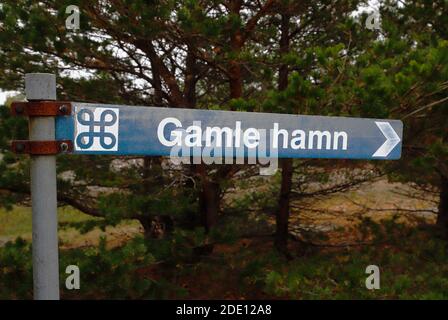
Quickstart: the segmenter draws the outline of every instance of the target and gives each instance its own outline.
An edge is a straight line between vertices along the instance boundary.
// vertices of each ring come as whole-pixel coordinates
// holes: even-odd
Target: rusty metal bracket
[[[67,153],[73,151],[73,144],[71,140],[47,141],[41,141],[19,140],[13,140],[11,148],[13,152],[19,154],[42,155],[53,155],[61,153]]]
[[[13,102],[11,105],[11,111],[12,115],[19,116],[37,117],[46,116],[60,116],[71,115],[72,107],[70,102],[58,101],[49,101],[43,100],[41,101],[19,102]]]

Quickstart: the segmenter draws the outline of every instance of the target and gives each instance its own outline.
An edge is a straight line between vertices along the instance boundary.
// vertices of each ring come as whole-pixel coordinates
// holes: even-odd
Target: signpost
[[[59,299],[59,272],[58,249],[57,220],[56,155],[44,154],[44,155],[31,155],[30,172],[30,178],[32,209],[32,238],[33,244],[32,248],[33,262],[34,296],[37,300]],[[54,74],[27,74],[25,78],[25,90],[28,101],[56,100],[56,79]],[[29,136],[31,141],[50,141],[55,139],[55,122],[54,117],[48,116],[37,117],[30,117],[29,124]]]
[[[172,155],[172,147],[183,147],[187,149],[221,148],[233,151],[233,156],[249,156],[251,149],[263,149],[268,157],[275,155],[281,158],[333,158],[356,159],[377,159],[384,160],[399,159],[401,155],[401,141],[403,126],[401,121],[339,117],[311,116],[265,113],[164,108],[99,104],[71,103],[72,111],[70,115],[56,118],[56,140],[72,140],[74,145],[73,153],[84,154],[135,155],[165,156]]]
[[[56,85],[55,76],[50,74],[27,74],[25,79],[27,102],[12,103],[12,112],[16,115],[27,115],[30,119],[30,141],[13,141],[13,150],[18,153],[27,153],[31,155],[31,188],[33,212],[33,270],[35,299],[59,299],[56,181],[55,155],[59,153],[121,155],[177,156],[204,155],[205,149],[213,156],[223,154],[227,157],[250,157],[263,153],[262,157],[295,158],[323,158],[391,160],[400,158],[401,152],[403,124],[398,120],[388,120],[336,117],[292,115],[282,114],[145,107],[56,101]]]

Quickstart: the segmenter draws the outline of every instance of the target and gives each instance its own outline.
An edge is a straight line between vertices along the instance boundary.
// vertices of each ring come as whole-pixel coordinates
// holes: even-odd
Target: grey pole
[[[57,212],[56,167],[56,157],[52,155],[31,156],[31,190],[32,212],[32,230],[33,266],[34,300],[59,300],[59,266],[58,255]],[[56,78],[54,74],[40,73],[25,74],[25,89],[27,101],[38,100],[56,100]],[[29,117],[29,134],[30,140],[55,140],[55,117]]]

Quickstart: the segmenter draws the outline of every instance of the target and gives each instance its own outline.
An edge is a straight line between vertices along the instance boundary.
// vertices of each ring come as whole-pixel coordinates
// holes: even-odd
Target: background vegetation
[[[154,157],[58,156],[58,183],[61,271],[61,284],[65,282],[65,266],[75,264],[81,268],[81,291],[63,291],[63,298],[397,298],[445,299],[448,294],[447,245],[448,231],[448,1],[382,1],[376,5],[381,16],[381,29],[366,29],[366,1],[211,0],[161,1],[52,1],[4,0],[0,5],[0,89],[22,91],[25,72],[49,72],[57,74],[59,100],[65,100],[183,108],[210,109],[402,119],[405,127],[402,160],[391,162],[282,159],[280,171],[273,177],[259,177],[257,166],[241,165],[207,166],[203,164],[172,167],[167,159]],[[27,120],[9,116],[10,98],[0,110],[0,205],[4,208],[0,213],[0,298],[32,298],[32,287],[29,198],[29,158],[10,153],[9,140],[27,138]],[[374,263],[382,269],[381,290],[370,291],[365,288],[365,268]],[[66,30],[66,6],[77,5],[80,9],[80,30]]]

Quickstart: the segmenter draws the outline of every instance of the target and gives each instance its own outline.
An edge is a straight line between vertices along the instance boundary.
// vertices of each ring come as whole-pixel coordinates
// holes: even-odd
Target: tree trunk
[[[148,195],[156,191],[156,189],[163,185],[163,171],[161,167],[162,163],[161,157],[144,156],[143,159],[142,181],[143,192]],[[172,218],[166,215],[158,217],[151,212],[146,212],[146,215],[139,217],[138,219],[144,230],[144,237],[148,239],[151,238],[160,238],[172,232],[173,224]],[[154,97],[153,102],[156,106],[162,106],[163,102],[162,97],[162,86],[159,72],[157,67],[153,66],[152,72],[153,72]]]
[[[200,220],[207,233],[210,232],[211,228],[217,223],[219,213],[221,189],[219,183],[212,181],[209,176],[206,166],[203,163],[198,165],[193,165],[196,172],[200,178],[201,189],[199,193],[199,210]],[[186,106],[190,108],[194,108],[196,104],[196,78],[199,71],[195,57],[192,51],[195,44],[191,43],[188,48],[186,65],[185,84],[184,94],[186,102]]]
[[[146,214],[138,218],[144,230],[144,238],[162,238],[172,233],[174,226],[174,222],[171,216],[155,214],[148,211]],[[143,159],[143,169],[142,174],[143,182],[142,184],[144,193],[148,195],[157,191],[158,188],[163,185],[163,169],[161,168],[162,160],[160,157],[153,157],[145,156]]]
[[[142,217],[144,216],[140,217],[139,216],[138,220],[140,223],[142,225],[145,239],[148,239],[153,238],[151,230],[151,221],[152,219],[148,217]]]
[[[220,189],[218,184],[214,182],[210,181],[203,184],[203,189],[200,196],[201,220],[206,232],[209,233],[212,228],[216,224],[218,220],[220,201]]]
[[[235,99],[241,98],[243,95],[243,81],[241,69],[241,64],[239,56],[241,49],[243,45],[243,38],[240,30],[236,30],[235,32],[231,34],[230,40],[230,44],[232,53],[236,58],[230,60],[228,69],[229,75],[229,82],[230,98]],[[242,0],[232,0],[230,3],[230,10],[232,14],[240,16],[240,12],[242,4]]]
[[[290,198],[292,182],[292,176],[293,172],[292,159],[282,159],[282,172],[281,187],[279,199],[279,208],[276,217],[276,227],[275,242],[275,246],[281,253],[288,254],[287,246],[288,234],[288,228],[290,205]]]
[[[211,180],[208,176],[207,168],[205,164],[200,164],[196,166],[197,175],[199,175],[201,182],[201,189],[199,195],[199,211],[201,223],[205,229],[208,234],[213,226],[217,223],[218,219],[220,204],[221,189],[219,183]]]
[[[275,246],[278,250],[289,257],[288,249],[287,249],[289,213],[290,209],[290,197],[291,191],[293,170],[292,159],[282,159],[281,163],[282,169],[281,189],[279,199],[279,208],[276,217],[276,223]],[[290,16],[286,14],[282,14],[281,21],[280,54],[283,55],[289,53],[289,28]],[[282,64],[279,69],[278,90],[282,91],[286,89],[288,85],[288,67],[286,64]]]
[[[448,238],[448,177],[441,175],[440,194],[440,198],[438,211],[437,224],[441,229],[446,237]]]
[[[231,171],[229,165],[220,165],[217,169],[216,175],[210,176],[204,163],[196,166],[196,171],[200,178],[202,188],[199,195],[199,206],[201,222],[207,233],[209,233],[218,220],[222,190],[221,189],[220,180],[227,177],[227,173]],[[243,84],[241,68],[241,64],[238,58],[229,61],[228,69],[229,75],[229,84],[230,98],[234,99],[241,98],[243,94]],[[242,41],[241,31],[239,30],[230,35],[230,44],[234,55],[238,57],[239,53],[243,44]],[[230,9],[233,14],[240,15],[240,11],[242,4],[242,0],[232,0],[230,3]]]
[[[171,234],[174,230],[174,224],[172,218],[168,215],[160,215],[158,216],[143,216],[137,218],[143,227],[144,231],[144,237],[147,239],[159,239]]]

